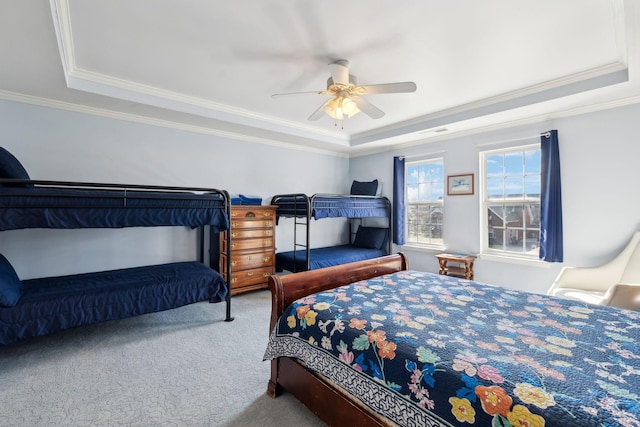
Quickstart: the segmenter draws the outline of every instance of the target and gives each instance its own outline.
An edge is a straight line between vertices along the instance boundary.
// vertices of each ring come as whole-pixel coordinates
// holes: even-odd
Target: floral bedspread
[[[271,335],[264,360],[285,356],[299,358],[310,368],[326,376],[376,411],[403,426],[563,426],[640,426],[640,313],[590,305],[425,272],[405,271],[360,282],[303,298],[287,308]]]

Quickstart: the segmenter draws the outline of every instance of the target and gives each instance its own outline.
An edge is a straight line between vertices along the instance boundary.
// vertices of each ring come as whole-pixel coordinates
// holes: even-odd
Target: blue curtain
[[[405,201],[404,197],[405,177],[405,161],[404,157],[394,157],[393,202],[393,227],[393,244],[402,245],[405,243]]]
[[[540,259],[549,262],[563,262],[563,236],[561,190],[560,163],[557,130],[552,130],[541,135],[541,191],[540,222]]]

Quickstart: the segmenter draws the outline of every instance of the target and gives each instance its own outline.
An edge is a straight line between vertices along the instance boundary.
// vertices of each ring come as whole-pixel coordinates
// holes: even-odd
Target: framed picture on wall
[[[461,174],[459,175],[451,175],[447,176],[447,184],[448,186],[447,195],[474,195],[474,174]]]

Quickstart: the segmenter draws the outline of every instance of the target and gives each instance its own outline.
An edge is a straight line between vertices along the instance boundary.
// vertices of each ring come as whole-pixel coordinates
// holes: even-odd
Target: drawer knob
[[[248,272],[247,275],[249,277],[251,277],[255,274],[252,272]]]
[[[232,284],[236,282],[237,282],[237,278],[232,278],[231,281]]]
[[[270,221],[265,221],[264,224],[265,227],[270,227],[272,226],[272,222]]]
[[[237,237],[239,233],[235,232],[232,232],[231,235],[233,237]]]
[[[236,244],[234,243],[232,243],[231,246],[232,249],[236,247]]]
[[[235,266],[237,263],[237,261],[231,261],[231,266]]]
[[[245,258],[248,260],[252,260],[253,256],[252,258],[252,255],[249,255]]]
[[[263,262],[265,262],[265,263],[270,261],[271,258],[269,257],[265,257],[264,259],[263,257]]]
[[[231,227],[238,227],[239,223],[235,222],[232,222],[231,225]]]
[[[263,216],[267,217],[271,216],[271,213],[269,212],[263,212]]]
[[[263,273],[263,277],[270,277],[270,274],[268,273]]]

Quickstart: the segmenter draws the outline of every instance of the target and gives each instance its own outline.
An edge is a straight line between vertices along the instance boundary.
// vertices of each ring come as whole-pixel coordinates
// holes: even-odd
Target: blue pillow
[[[22,294],[22,284],[12,266],[6,258],[0,253],[0,306],[11,307],[16,305]]]
[[[17,179],[31,179],[23,166],[14,155],[2,147],[0,147],[0,178]],[[0,186],[18,186],[33,187],[33,184],[12,184],[0,183]]]
[[[375,249],[382,249],[385,243],[388,229],[386,228],[370,227],[366,227],[360,226],[357,230],[353,245],[364,248]]]
[[[375,196],[377,191],[378,185],[378,181],[377,179],[370,182],[361,182],[354,180],[351,187],[350,195],[356,195]]]

